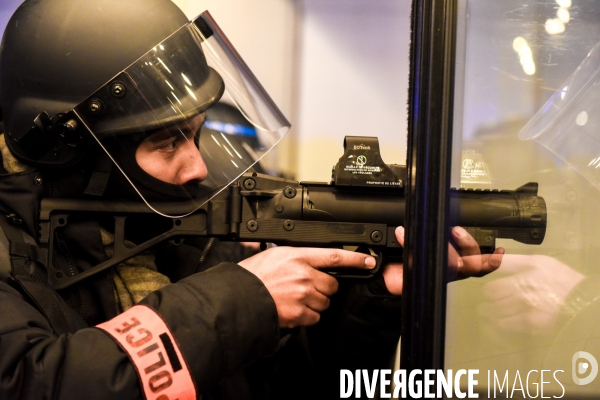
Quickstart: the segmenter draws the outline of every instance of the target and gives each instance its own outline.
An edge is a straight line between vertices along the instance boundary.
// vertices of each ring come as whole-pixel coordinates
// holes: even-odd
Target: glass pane
[[[539,246],[508,239],[497,239],[495,245],[507,249],[501,267],[485,277],[449,283],[448,298],[446,365],[448,369],[480,369],[477,377],[479,390],[492,398],[526,398],[587,396],[597,399],[600,392],[597,361],[600,357],[600,231],[596,229],[600,220],[600,110],[600,51],[595,48],[600,42],[600,2],[592,0],[461,0],[462,14],[459,18],[458,67],[457,75],[452,186],[464,188],[514,190],[530,182],[538,183],[538,194],[545,202],[548,220],[543,241]],[[529,203],[517,206],[512,212],[514,216],[532,218]],[[534,235],[530,226],[523,226],[522,235]],[[479,204],[469,204],[471,213]],[[495,202],[492,195],[484,203]],[[489,213],[481,218],[492,219]]]

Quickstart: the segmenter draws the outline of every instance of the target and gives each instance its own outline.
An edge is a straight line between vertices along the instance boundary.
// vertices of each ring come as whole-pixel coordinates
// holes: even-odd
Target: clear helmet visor
[[[219,28],[208,12],[204,12],[153,48],[77,106],[72,113],[101,146],[144,201],[157,213],[171,217],[183,216],[196,210],[234,181],[277,144],[290,127],[289,123]],[[206,111],[221,99],[236,107],[256,133],[243,141],[230,140],[226,128],[229,121],[223,120],[221,126],[213,115],[211,129],[205,129]],[[262,149],[259,155],[247,149]]]
[[[532,139],[543,145],[565,162],[573,167],[600,190],[600,45],[598,43],[588,54],[583,61],[557,92],[553,94],[545,104],[521,130],[519,134],[520,138],[525,140]]]

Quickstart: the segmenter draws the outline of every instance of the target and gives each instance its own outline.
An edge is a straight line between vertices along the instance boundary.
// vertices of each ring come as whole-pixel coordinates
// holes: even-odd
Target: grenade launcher
[[[328,271],[341,277],[369,277],[376,273],[384,257],[401,257],[401,247],[395,238],[394,231],[396,227],[404,224],[406,166],[385,164],[380,156],[378,139],[373,137],[348,137],[344,141],[345,152],[333,169],[331,183],[299,182],[248,171],[192,214],[181,218],[169,218],[158,215],[142,202],[59,199],[43,199],[41,206],[41,247],[46,254],[50,282],[56,289],[62,289],[98,272],[116,265],[166,240],[181,241],[186,236],[202,236],[244,242],[266,242],[281,245],[323,247],[357,246],[368,250],[378,258],[377,266],[363,275],[352,271]],[[496,238],[509,238],[525,244],[541,244],[545,235],[547,215],[545,201],[537,195],[538,183],[528,183],[514,190],[493,190],[451,189],[449,217],[452,225],[460,225],[472,235],[484,253],[494,252]],[[97,213],[114,217],[115,244],[113,257],[86,271],[70,275],[52,266],[57,232],[65,228],[78,213],[88,216]],[[136,215],[156,219],[156,225],[165,227],[157,235],[133,246],[124,244],[129,221]]]

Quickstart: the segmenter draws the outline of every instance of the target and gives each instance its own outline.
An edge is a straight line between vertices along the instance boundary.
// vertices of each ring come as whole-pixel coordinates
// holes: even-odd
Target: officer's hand
[[[452,229],[451,233],[452,237],[458,248],[458,252],[453,246],[449,245],[448,261],[449,273],[448,280],[451,281],[463,279],[470,277],[481,277],[490,273],[498,269],[502,261],[505,252],[504,248],[499,247],[494,250],[493,254],[481,254],[479,246],[475,240],[466,230],[457,226]]]
[[[374,258],[361,253],[335,249],[309,248],[295,248],[282,246],[269,249],[240,262],[239,265],[256,275],[263,283],[275,301],[278,314],[280,327],[289,328],[316,324],[320,319],[320,313],[327,309],[330,303],[329,297],[338,291],[338,281],[332,276],[317,269],[319,268],[352,267],[370,269],[375,266]]]
[[[402,295],[403,287],[403,263],[388,263],[383,266],[382,272],[385,283],[387,289],[392,295],[396,295],[398,296]],[[401,226],[396,228],[395,233],[396,239],[401,246],[404,246],[404,227]]]
[[[454,227],[451,232],[454,241],[460,250],[458,251],[451,245],[449,245],[448,262],[449,281],[475,276],[480,277],[496,270],[500,266],[504,252],[504,248],[497,248],[492,255],[486,254],[482,255],[478,245],[474,238],[466,231],[460,227]],[[403,288],[403,264],[399,263],[389,263],[384,266],[383,271],[383,275],[387,289],[392,295],[401,295]],[[400,226],[396,228],[395,232],[396,238],[401,246],[404,246],[404,228]]]

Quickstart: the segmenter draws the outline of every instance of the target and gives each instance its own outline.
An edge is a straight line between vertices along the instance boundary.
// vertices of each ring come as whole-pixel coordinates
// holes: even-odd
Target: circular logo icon
[[[596,377],[598,373],[598,363],[595,357],[589,353],[584,351],[580,351],[575,353],[572,359],[572,376],[575,384],[580,385],[586,385],[592,382]],[[581,378],[577,375],[584,375],[590,373],[586,378]]]
[[[358,156],[356,160],[356,164],[362,167],[363,166],[367,163],[367,159],[366,156],[362,155],[360,156]]]

